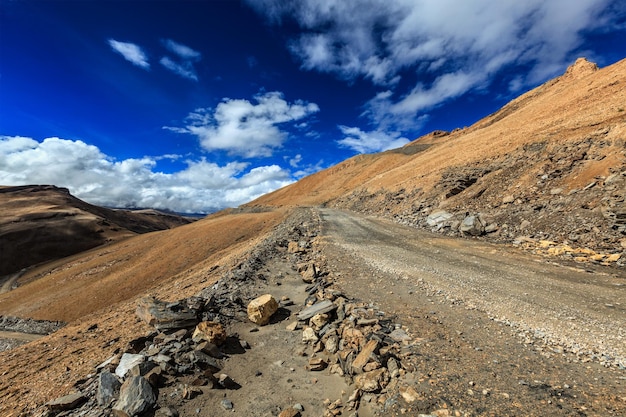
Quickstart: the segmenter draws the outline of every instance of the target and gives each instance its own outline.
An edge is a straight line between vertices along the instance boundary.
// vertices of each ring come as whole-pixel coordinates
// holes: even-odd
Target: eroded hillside
[[[250,205],[313,205],[320,204],[388,217],[402,223],[457,236],[481,236],[501,242],[516,242],[547,253],[562,254],[583,261],[614,262],[623,263],[625,257],[617,256],[626,249],[626,60],[602,69],[580,58],[563,76],[548,82],[514,100],[495,113],[468,128],[447,132],[433,132],[399,149],[377,154],[357,156],[259,199]]]

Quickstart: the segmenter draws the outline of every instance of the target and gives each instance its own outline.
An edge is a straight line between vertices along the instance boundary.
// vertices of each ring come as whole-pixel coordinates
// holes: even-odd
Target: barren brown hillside
[[[175,280],[179,277],[193,275],[201,281],[203,272],[221,263],[220,259],[236,254],[242,248],[246,248],[281,218],[280,212],[229,215],[218,214],[191,224],[173,229],[141,235],[54,262],[48,263],[28,271],[19,278],[17,288],[0,296],[0,315],[6,315],[39,319],[70,322],[98,310],[135,297],[149,291],[156,291],[162,286]]]
[[[468,128],[447,132],[433,132],[399,149],[373,155],[360,155],[261,198],[249,205],[315,205],[322,204],[386,216],[400,222],[454,235],[463,235],[458,229],[468,214],[480,218],[483,227],[473,235],[486,235],[494,240],[511,242],[521,236],[613,254],[626,250],[626,104],[626,59],[601,70],[584,59],[579,59],[563,76],[548,82],[514,100],[495,113]],[[446,219],[427,217],[439,211],[450,213]]]
[[[28,185],[30,186],[0,187],[0,276],[11,274],[41,262],[60,258],[80,252],[108,242],[119,240],[137,234],[166,229],[190,223],[189,219],[152,210],[137,211],[113,210],[92,205],[78,199],[71,195],[67,189],[51,186]]]
[[[16,285],[0,295],[0,324],[19,322],[19,318],[60,321],[68,324],[53,334],[0,353],[0,416],[110,416],[122,401],[119,386],[116,399],[102,402],[99,378],[105,374],[127,386],[128,376],[111,376],[124,354],[140,354],[153,375],[149,378],[140,365],[131,371],[157,398],[142,416],[319,415],[385,416],[389,415],[486,416],[500,415],[621,416],[626,412],[624,329],[626,288],[626,60],[600,70],[586,60],[578,60],[564,75],[525,94],[470,127],[449,132],[435,131],[399,149],[372,155],[360,155],[236,209],[225,210],[181,227],[136,235],[149,226],[116,211],[127,223],[108,220],[97,208],[72,202],[68,193],[51,187],[15,189],[0,188],[0,204],[18,214],[2,224],[20,228],[25,243],[18,256],[31,258],[29,244],[43,238],[42,250],[68,240],[67,231],[83,234],[85,228],[99,236],[89,250],[39,264],[13,277]],[[191,314],[194,325],[162,330],[136,313],[140,298],[155,296],[174,314]],[[280,305],[267,326],[251,322],[246,307],[252,299],[270,292]],[[220,347],[193,337],[196,321],[223,325],[225,340]],[[47,403],[70,392],[81,399],[75,404]],[[24,204],[29,192],[42,196],[35,207]],[[430,231],[485,240],[458,239],[434,235]],[[48,222],[43,228],[23,220],[43,218]],[[326,306],[325,312],[307,316],[303,312]],[[551,258],[546,258],[500,242],[508,242]],[[104,239],[121,239],[96,247]]]

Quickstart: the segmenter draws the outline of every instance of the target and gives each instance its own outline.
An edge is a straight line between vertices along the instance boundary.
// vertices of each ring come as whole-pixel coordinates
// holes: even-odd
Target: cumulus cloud
[[[131,43],[127,42],[123,42],[117,41],[113,39],[109,39],[108,42],[113,50],[121,55],[127,60],[135,65],[145,69],[149,69],[150,67],[146,53],[138,45]]]
[[[201,53],[192,49],[188,46],[178,43],[170,39],[164,39],[162,42],[163,46],[177,56],[174,60],[168,56],[164,56],[159,61],[163,67],[184,78],[189,79],[194,81],[198,81],[198,77],[194,65],[194,63],[201,60]]]
[[[177,159],[178,155],[120,160],[107,156],[94,146],[78,140],[67,140],[54,137],[39,142],[31,138],[15,136],[0,136],[0,184],[7,185],[40,184],[52,184],[69,188],[73,194],[94,204],[113,207],[149,207],[187,213],[208,213],[227,207],[234,207],[293,182],[289,172],[276,165],[253,167],[243,162],[231,162],[223,166],[203,160],[186,160],[186,166],[183,170],[172,173],[158,172],[157,161],[162,158]]]
[[[281,92],[269,92],[254,96],[256,104],[244,99],[225,99],[214,108],[197,109],[188,115],[185,127],[163,127],[166,129],[180,133],[187,133],[198,137],[203,148],[207,150],[219,150],[226,151],[230,154],[242,156],[247,158],[271,156],[274,150],[282,146],[287,137],[287,133],[279,128],[279,125],[300,120],[320,110],[316,103],[308,103],[300,100],[290,103],[285,100]]]
[[[340,146],[349,148],[359,153],[369,153],[378,152],[401,147],[410,142],[407,138],[403,137],[398,133],[388,133],[379,130],[373,131],[362,131],[359,127],[338,126],[345,137],[337,142]]]
[[[285,2],[281,0],[247,0],[251,5],[272,23],[279,24],[288,19],[296,21],[302,31],[287,44],[289,48],[300,61],[303,69],[331,73],[348,80],[364,78],[390,92],[384,100],[377,98],[378,108],[368,108],[373,121],[380,119],[401,124],[414,118],[416,112],[424,111],[473,90],[487,87],[497,73],[516,88],[533,85],[562,72],[576,57],[572,55],[581,44],[583,32],[612,26],[624,10],[610,7],[610,0],[582,0],[574,2],[567,0],[494,1],[486,0],[434,0],[304,0],[297,2]],[[509,69],[518,64],[530,69],[526,77],[520,78]],[[392,111],[392,119],[386,117],[382,111]]]

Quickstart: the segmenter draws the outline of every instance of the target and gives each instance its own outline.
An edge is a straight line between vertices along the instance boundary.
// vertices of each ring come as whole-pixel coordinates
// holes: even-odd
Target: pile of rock
[[[221,359],[227,357],[220,348],[227,343],[227,333],[219,322],[198,320],[207,304],[196,297],[169,304],[151,297],[140,300],[136,314],[156,330],[148,335],[132,340],[123,351],[105,361],[96,368],[96,373],[88,375],[86,379],[76,386],[77,392],[50,402],[46,404],[49,412],[58,416],[109,415],[124,417],[137,416],[155,408],[159,390],[167,384],[177,383],[182,375],[192,383],[180,385],[179,390],[183,399],[190,399],[202,392],[200,385],[206,389],[236,389],[241,386],[226,374],[221,373]],[[158,410],[159,415],[176,416],[177,411],[168,406]],[[248,347],[246,343],[231,336],[230,343],[239,343],[241,349]]]
[[[342,377],[353,391],[345,398],[324,401],[325,410],[323,415],[327,417],[341,415],[356,416],[364,404],[382,415],[399,412],[406,413],[421,407],[423,399],[414,387],[419,378],[416,374],[416,353],[422,340],[412,337],[395,317],[389,317],[374,305],[349,298],[334,287],[332,277],[324,268],[311,260],[312,256],[305,251],[296,251],[295,242],[290,245],[300,261],[296,266],[304,282],[309,284],[306,288],[308,296],[303,309],[296,315],[296,319],[287,325],[288,330],[302,332],[302,338],[305,348],[300,350],[300,354],[308,356],[307,370],[313,373],[324,372]]]

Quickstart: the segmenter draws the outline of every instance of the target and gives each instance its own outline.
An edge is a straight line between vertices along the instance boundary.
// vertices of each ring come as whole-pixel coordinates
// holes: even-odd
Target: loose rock
[[[193,333],[192,338],[197,341],[203,340],[210,343],[214,344],[218,346],[222,344],[226,339],[227,335],[223,327],[220,323],[209,321],[205,321],[198,324],[195,329]]]
[[[115,374],[121,378],[124,378],[130,369],[139,364],[145,362],[145,356],[140,354],[134,354],[124,353],[121,358],[119,364],[115,370]]]
[[[278,309],[278,304],[275,298],[270,294],[265,294],[253,300],[248,304],[247,311],[249,319],[254,323],[260,325],[265,325],[270,322],[270,318]]]
[[[336,309],[337,307],[332,301],[328,300],[324,300],[317,303],[302,310],[298,315],[298,319],[302,321],[302,320],[306,320],[312,317],[317,314],[327,313]]]
[[[127,379],[121,387],[119,400],[113,408],[115,415],[119,417],[129,417],[136,416],[152,408],[156,402],[157,398],[151,386],[146,379],[140,376],[134,376]]]
[[[109,406],[116,398],[122,384],[120,382],[113,374],[107,371],[101,372],[98,377],[98,386],[96,394],[96,399],[98,404],[105,407]]]
[[[179,303],[167,303],[152,297],[144,297],[139,302],[136,311],[136,315],[150,325],[155,327],[158,330],[167,330],[193,327],[198,321],[195,313],[186,307]]]
[[[74,393],[55,399],[45,404],[51,412],[58,412],[62,411],[71,410],[77,407],[87,399],[82,393]]]

